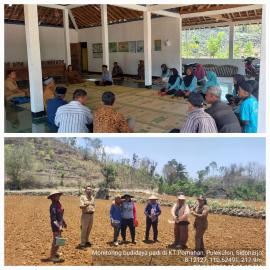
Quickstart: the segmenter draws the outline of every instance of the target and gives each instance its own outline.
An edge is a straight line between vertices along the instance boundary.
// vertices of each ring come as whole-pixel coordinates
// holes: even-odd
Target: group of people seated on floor
[[[212,71],[205,71],[202,65],[198,64],[195,72],[191,67],[186,69],[186,75],[182,78],[175,68],[169,68],[164,63],[161,67],[162,71],[161,77],[155,81],[163,86],[159,93],[161,96],[166,95],[172,95],[172,97],[183,97],[187,99],[188,103],[188,116],[186,121],[181,128],[174,128],[170,132],[175,133],[179,132],[188,133],[210,133],[214,132],[227,133],[257,133],[258,106],[258,82],[254,80],[246,80],[243,75],[237,74],[233,77],[234,83],[234,90],[232,94],[227,94],[228,105],[221,100],[221,96],[222,92],[216,74]],[[51,77],[43,79],[43,92],[44,110],[47,114],[49,124],[53,132],[76,133],[92,132],[105,133],[134,132],[135,123],[133,118],[126,119],[122,114],[114,110],[115,97],[114,93],[107,91],[103,93],[102,98],[103,105],[95,111],[93,116],[90,110],[86,105],[88,101],[87,92],[82,89],[77,89],[73,94],[73,100],[68,103],[64,100],[67,88],[63,86],[56,87],[55,80]],[[10,70],[5,81],[5,101],[13,101],[19,98],[29,99],[29,89],[20,89],[17,84],[16,79],[16,71]],[[106,65],[102,65],[102,77],[100,81],[96,82],[97,85],[111,85],[112,77]],[[77,83],[82,82],[80,74],[69,66],[67,70],[68,83]],[[114,66],[113,74],[121,76],[122,70],[115,61]],[[205,104],[211,105],[204,110]]]
[[[102,98],[103,105],[101,106],[92,114],[91,110],[86,106],[88,99],[87,92],[82,89],[75,90],[73,94],[73,100],[68,103],[64,102],[64,97],[67,89],[63,87],[56,87],[56,95],[54,99],[48,100],[47,105],[48,122],[52,125],[53,129],[59,133],[87,133],[91,132],[98,133],[128,133],[133,132],[135,121],[131,118],[126,119],[121,113],[116,111],[113,107],[115,101],[115,97],[114,93],[107,91],[103,93]]]
[[[241,132],[248,133],[257,133],[258,106],[258,91],[259,85],[256,80],[246,80],[244,75],[237,74],[233,76],[234,86],[233,93],[225,95],[229,104],[224,103],[221,99],[222,92],[220,86],[216,73],[212,71],[206,71],[202,65],[198,64],[194,72],[192,67],[188,67],[183,78],[181,76],[175,68],[168,68],[166,64],[161,65],[162,72],[160,78],[154,82],[161,84],[162,88],[158,94],[161,96],[170,95],[173,97],[185,97],[188,101],[188,116],[187,120],[181,129],[174,129],[170,131],[174,133],[178,132],[191,133],[215,132],[226,133],[237,133]],[[206,104],[211,106],[204,110]]]

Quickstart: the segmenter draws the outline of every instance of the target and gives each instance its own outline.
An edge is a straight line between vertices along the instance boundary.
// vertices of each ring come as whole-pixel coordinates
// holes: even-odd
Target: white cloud
[[[118,146],[114,146],[110,147],[111,146],[105,146],[104,149],[105,153],[109,155],[115,155],[120,156],[124,155],[124,153],[123,149]]]

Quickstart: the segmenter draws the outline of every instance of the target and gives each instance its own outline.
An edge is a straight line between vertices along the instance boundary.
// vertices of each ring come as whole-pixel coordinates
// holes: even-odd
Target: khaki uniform
[[[195,217],[194,225],[195,231],[196,229],[195,236],[195,250],[199,252],[205,252],[204,244],[203,240],[203,236],[208,227],[208,223],[207,218],[209,210],[208,206],[207,205],[203,205],[201,208],[199,205],[195,207],[194,211],[195,213],[201,215]]]
[[[89,243],[89,237],[93,224],[95,208],[95,201],[94,196],[87,197],[87,195],[82,195],[80,198],[80,207],[84,207],[80,209],[82,209],[81,222],[81,245],[85,245],[88,241]]]
[[[43,93],[43,99],[45,111],[47,108],[47,102],[49,99],[53,99],[54,97],[55,90],[56,86],[54,83],[52,83],[46,86],[44,86]]]
[[[8,101],[12,98],[14,97],[25,96],[25,93],[18,88],[17,82],[10,78],[7,78],[5,81],[5,100]]]

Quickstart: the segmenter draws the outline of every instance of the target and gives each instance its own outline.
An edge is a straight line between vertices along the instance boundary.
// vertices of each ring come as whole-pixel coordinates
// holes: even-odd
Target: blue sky
[[[102,138],[103,144],[106,148],[106,152],[111,154],[112,157],[116,158],[127,157],[131,158],[134,152],[142,158],[147,157],[158,162],[158,171],[161,172],[164,164],[169,160],[174,158],[185,165],[191,177],[195,177],[198,170],[202,169],[212,161],[216,161],[219,166],[226,166],[232,163],[245,164],[250,161],[255,161],[265,166],[265,138],[232,138],[234,137],[218,138],[213,137],[211,138],[168,138],[170,137],[164,138],[128,138],[122,137],[118,138],[106,137],[107,138]]]

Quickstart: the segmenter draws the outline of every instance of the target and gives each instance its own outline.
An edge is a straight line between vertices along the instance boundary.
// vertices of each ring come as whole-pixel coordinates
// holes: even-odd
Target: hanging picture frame
[[[118,52],[128,52],[129,50],[129,46],[128,42],[118,42]]]
[[[129,41],[128,44],[129,48],[128,51],[132,53],[136,53],[136,41]]]
[[[161,40],[154,40],[154,51],[161,51]]]
[[[93,43],[92,46],[92,52],[95,53],[102,53],[103,51],[102,47],[102,43]]]
[[[144,51],[144,41],[142,40],[138,41],[136,43],[136,52],[139,53],[143,53]]]
[[[117,42],[110,42],[109,45],[109,52],[112,53],[118,52],[117,51]]]

